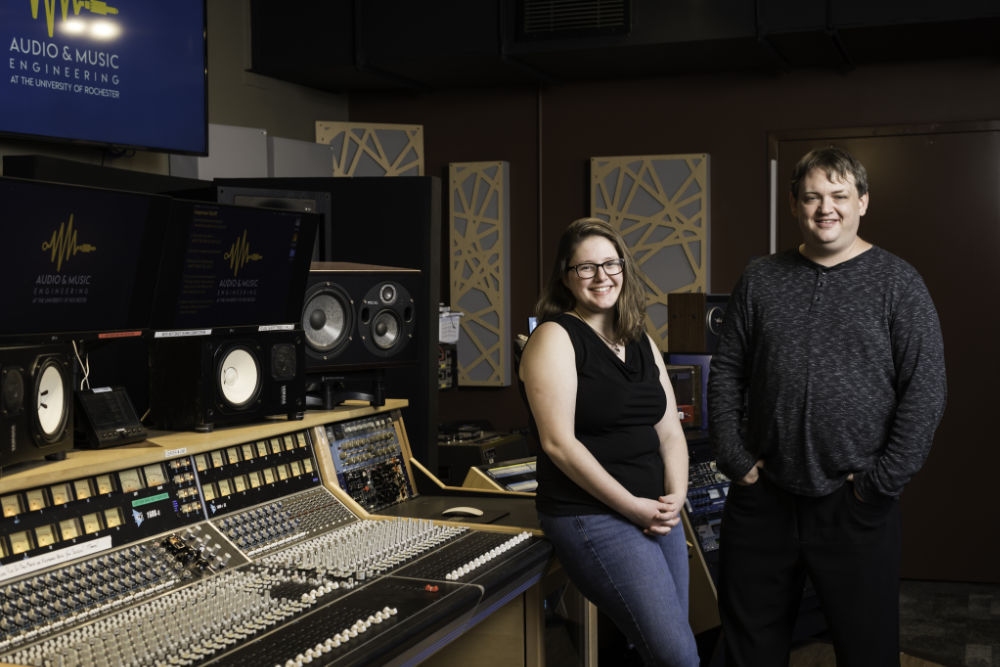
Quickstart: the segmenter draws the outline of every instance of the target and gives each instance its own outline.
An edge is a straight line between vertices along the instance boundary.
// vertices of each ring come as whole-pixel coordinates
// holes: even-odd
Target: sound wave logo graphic
[[[105,16],[118,14],[118,9],[107,5],[103,0],[60,0],[62,21],[67,21],[70,3],[72,2],[73,15],[78,16],[84,10],[97,15]],[[56,0],[44,0],[45,17],[49,36],[51,39],[54,34],[54,26],[56,15]],[[30,0],[32,18],[38,20],[39,0]]]
[[[58,230],[54,231],[50,240],[42,243],[41,248],[43,252],[51,252],[50,260],[56,265],[56,270],[61,271],[62,264],[67,261],[78,253],[88,253],[97,250],[96,246],[87,243],[77,244],[77,231],[73,227],[73,217],[71,213],[68,222],[60,223]]]
[[[228,260],[230,269],[233,273],[233,277],[237,277],[240,270],[252,261],[259,261],[264,258],[258,253],[251,253],[246,229],[241,236],[237,238],[224,255],[224,259]]]

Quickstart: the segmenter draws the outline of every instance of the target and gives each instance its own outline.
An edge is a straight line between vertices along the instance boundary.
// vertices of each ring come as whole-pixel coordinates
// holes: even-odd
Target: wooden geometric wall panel
[[[667,350],[667,294],[671,292],[708,292],[709,222],[709,155],[703,154],[606,157],[591,158],[591,216],[607,220],[620,231],[642,272],[647,292],[647,328],[663,350]]]
[[[422,176],[424,171],[423,125],[382,124],[316,121],[316,143],[332,145],[334,152],[332,176]]]
[[[474,386],[507,386],[511,384],[510,293],[509,163],[505,162],[449,163],[450,288],[451,310],[462,313],[457,351],[459,385]]]

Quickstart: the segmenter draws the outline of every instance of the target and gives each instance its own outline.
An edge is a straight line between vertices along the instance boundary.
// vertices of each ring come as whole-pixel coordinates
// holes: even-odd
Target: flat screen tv
[[[0,134],[29,139],[50,139],[106,146],[198,155],[207,155],[207,114],[206,25],[204,0],[174,0],[170,2],[126,2],[118,0],[21,0],[0,3],[0,42],[4,47],[4,74],[0,82]]]
[[[321,214],[173,199],[162,252],[151,328],[161,332],[172,330],[193,331],[224,327],[262,327],[297,324],[300,320],[317,228],[322,219]]]
[[[151,308],[164,234],[171,198],[164,196],[0,177],[0,286],[0,336],[4,339],[50,335],[79,339],[138,335],[150,326]]]

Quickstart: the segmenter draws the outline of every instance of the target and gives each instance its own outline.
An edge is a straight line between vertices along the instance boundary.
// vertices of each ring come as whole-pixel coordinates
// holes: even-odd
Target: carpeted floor
[[[938,582],[904,581],[901,587],[900,605],[901,617],[901,647],[909,654],[935,661],[947,667],[1000,667],[1000,585]]]
[[[900,635],[903,667],[1000,667],[1000,584],[976,584],[945,582],[903,581],[901,585],[900,605],[901,623]],[[814,641],[803,642],[794,650],[789,667],[837,667],[832,646],[820,636]],[[565,634],[565,629],[557,625],[547,630],[547,664],[557,666],[580,664],[579,658]],[[619,645],[620,635],[608,635],[607,628],[600,628],[599,664],[639,665],[638,658],[625,646]],[[698,648],[704,650],[703,665],[721,665],[721,656],[713,648],[718,637],[708,637]],[[715,660],[710,660],[708,654],[714,654]]]
[[[900,643],[902,652],[901,663],[903,667],[1000,667],[1000,585],[945,582],[903,581],[901,585],[900,606]],[[820,639],[797,647],[792,657],[789,667],[836,667],[832,646]]]

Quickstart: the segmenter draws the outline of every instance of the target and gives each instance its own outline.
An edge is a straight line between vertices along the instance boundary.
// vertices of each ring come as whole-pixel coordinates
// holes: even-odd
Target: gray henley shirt
[[[855,473],[855,488],[864,499],[897,495],[925,461],[945,406],[946,384],[942,337],[936,310],[922,278],[910,264],[877,246],[832,268],[808,261],[796,249],[751,261],[731,295],[717,349],[711,361],[708,390],[710,430],[720,470],[732,479],[741,479],[759,458],[764,460],[763,474],[789,492],[810,496],[827,495],[843,484],[848,474]]]

